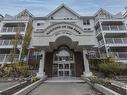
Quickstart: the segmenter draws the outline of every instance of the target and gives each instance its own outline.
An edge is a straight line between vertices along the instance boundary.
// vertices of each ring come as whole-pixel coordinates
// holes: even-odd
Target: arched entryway
[[[49,77],[80,77],[83,73],[84,71],[83,56],[82,50],[78,49],[80,51],[77,51],[78,46],[78,42],[74,42],[70,37],[63,35],[59,37],[58,37],[55,42],[51,42],[50,45],[50,49],[52,49],[52,51],[48,52],[46,52],[45,65],[45,74]]]
[[[69,47],[62,45],[64,46],[60,46],[57,50],[54,51],[53,58],[52,74],[53,77],[75,77],[76,73],[75,75],[76,72],[75,69],[75,59],[74,52],[73,51],[69,49]]]
[[[45,46],[41,46],[39,47],[42,55],[42,57],[40,61],[39,72],[37,74],[38,77],[42,77],[46,75],[46,76],[51,77],[80,77],[82,75],[87,76],[91,76],[92,74],[89,70],[89,66],[88,61],[86,56],[87,52],[87,48],[88,48],[92,45],[88,45],[84,44],[84,41],[87,40],[82,37],[84,36],[77,37],[80,35],[78,34],[73,34],[74,30],[57,30],[59,31],[54,30],[57,28],[53,28],[53,29],[50,33],[49,33],[52,38],[52,40],[50,39],[46,39],[49,37],[44,37],[44,39],[42,40],[46,41],[42,43],[44,44],[48,44]],[[58,33],[60,34],[55,34]],[[52,32],[52,36],[51,34]]]

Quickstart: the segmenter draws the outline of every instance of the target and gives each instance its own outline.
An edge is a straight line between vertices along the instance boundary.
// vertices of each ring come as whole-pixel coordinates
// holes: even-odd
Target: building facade
[[[9,53],[11,46],[10,42],[11,43],[9,39],[13,38],[15,34],[14,28],[12,27],[16,27],[16,25],[20,23],[22,32],[21,33],[23,32],[22,36],[25,35],[27,24],[30,20],[31,17],[33,25],[32,37],[29,48],[30,51],[29,56],[29,63],[34,64],[39,61],[39,70],[37,74],[38,77],[43,77],[46,75],[49,77],[79,77],[83,75],[87,77],[92,76],[92,72],[90,72],[88,59],[93,58],[108,57],[112,57],[117,60],[116,61],[124,63],[127,63],[127,12],[124,14],[119,13],[115,15],[112,14],[103,9],[98,10],[95,15],[91,16],[81,16],[77,13],[63,4],[57,8],[46,16],[44,17],[35,17],[30,14],[27,10],[25,10],[14,17],[9,16],[5,16],[1,23],[1,33],[0,31],[1,39],[1,43],[0,48],[1,52],[0,61],[5,59]],[[18,56],[18,60],[20,60],[21,49],[19,45],[19,47],[17,51]],[[7,61],[1,61],[4,63]],[[22,43],[22,38],[21,41]]]

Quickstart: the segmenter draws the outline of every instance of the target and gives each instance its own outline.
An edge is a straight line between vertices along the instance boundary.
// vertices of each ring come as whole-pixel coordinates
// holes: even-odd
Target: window
[[[91,28],[84,28],[84,30],[91,30]]]
[[[83,25],[90,25],[90,23],[89,19],[84,19],[83,21]]]
[[[55,18],[51,17],[52,20]]]
[[[43,34],[44,30],[42,29],[36,29],[35,33],[36,32],[42,32]]]
[[[43,23],[37,23],[37,26],[43,26],[45,24]]]

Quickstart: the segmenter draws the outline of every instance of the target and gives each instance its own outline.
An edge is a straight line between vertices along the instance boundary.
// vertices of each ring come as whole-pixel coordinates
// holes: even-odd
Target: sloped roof
[[[48,17],[52,15],[58,11],[63,8],[67,9],[67,10],[78,17],[80,17],[80,15],[68,7],[64,4],[62,4],[53,11],[46,16],[47,17]]]
[[[112,17],[116,18],[123,18],[123,16],[121,12],[118,13]]]
[[[21,16],[19,15],[24,15],[24,14],[30,17],[35,17],[26,9],[24,9],[24,10],[17,14],[16,17]]]
[[[93,15],[96,16],[100,13],[103,12],[104,12],[109,15],[114,16],[106,10],[102,8],[101,8]]]

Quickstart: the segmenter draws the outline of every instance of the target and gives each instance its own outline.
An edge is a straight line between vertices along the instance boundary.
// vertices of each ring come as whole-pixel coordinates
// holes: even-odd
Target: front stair
[[[83,80],[79,77],[51,77],[53,78],[49,78],[44,82],[72,82],[81,83],[86,81]]]

